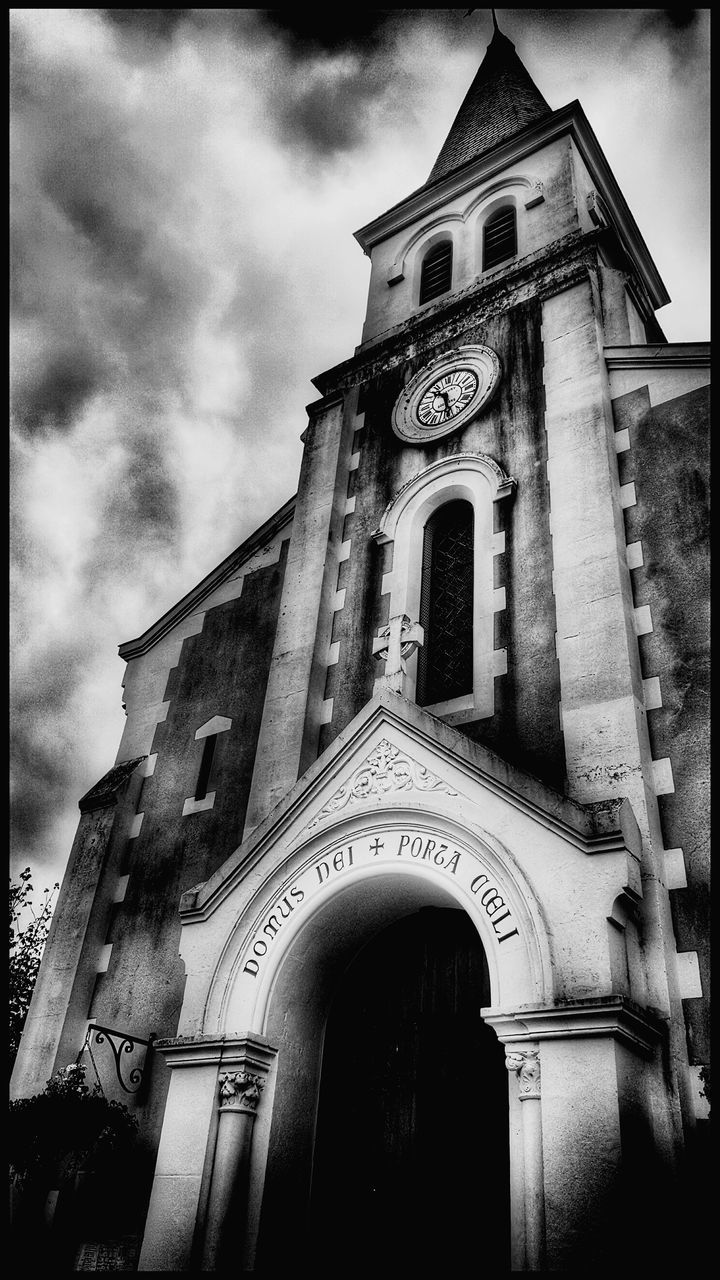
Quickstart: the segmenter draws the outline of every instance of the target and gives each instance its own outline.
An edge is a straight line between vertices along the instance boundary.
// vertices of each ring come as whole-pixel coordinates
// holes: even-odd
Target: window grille
[[[425,257],[422,266],[420,292],[420,304],[427,302],[450,290],[452,274],[452,242],[446,241],[431,248]]]
[[[425,642],[419,651],[417,689],[417,702],[423,706],[434,705],[473,691],[473,510],[469,501],[457,500],[445,504],[428,521],[424,533],[420,620],[425,632]]]
[[[511,207],[506,207],[499,210],[489,218],[484,227],[483,234],[483,269],[487,270],[515,256],[517,251],[516,220],[515,208]]]

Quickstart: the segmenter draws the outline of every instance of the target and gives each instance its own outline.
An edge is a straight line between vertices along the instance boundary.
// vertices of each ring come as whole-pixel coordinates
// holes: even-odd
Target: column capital
[[[242,1070],[233,1072],[226,1072],[221,1075],[218,1082],[219,1094],[219,1110],[224,1111],[231,1111],[255,1114],[266,1082],[261,1075]]]
[[[523,1052],[526,1042],[541,1043],[547,1040],[611,1036],[642,1056],[651,1058],[665,1033],[664,1023],[654,1011],[643,1008],[624,995],[608,995],[583,999],[563,1004],[531,1007],[527,1006],[505,1011],[488,1007],[481,1011],[484,1020],[492,1026],[508,1053]]]
[[[207,1035],[181,1036],[155,1040],[153,1049],[162,1055],[170,1069],[216,1065],[227,1072],[237,1072],[248,1071],[263,1076],[267,1074],[278,1051],[264,1036],[257,1033],[248,1032],[243,1035]]]
[[[505,1064],[508,1071],[517,1073],[520,1100],[539,1099],[541,1095],[540,1090],[541,1081],[540,1070],[540,1052],[538,1048],[527,1048],[521,1049],[514,1047],[506,1053]]]

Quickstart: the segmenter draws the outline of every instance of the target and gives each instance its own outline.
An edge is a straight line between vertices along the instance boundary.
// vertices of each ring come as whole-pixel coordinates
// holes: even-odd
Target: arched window
[[[506,206],[496,211],[486,222],[483,229],[483,270],[487,270],[515,256],[517,248],[516,212],[513,206]]]
[[[420,619],[426,637],[418,657],[417,702],[423,706],[433,705],[473,692],[474,525],[472,504],[465,500],[453,500],[438,508],[427,522],[424,531]]]
[[[452,242],[444,241],[430,248],[425,257],[422,264],[419,302],[422,304],[435,298],[450,290],[452,275]]]

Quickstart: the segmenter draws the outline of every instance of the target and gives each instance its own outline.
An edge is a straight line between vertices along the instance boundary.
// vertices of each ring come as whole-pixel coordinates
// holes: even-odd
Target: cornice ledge
[[[530,1041],[606,1037],[611,1037],[644,1056],[650,1057],[667,1032],[665,1021],[656,1010],[641,1007],[628,997],[621,994],[610,994],[606,996],[583,998],[550,1006],[524,1007],[505,1012],[489,1008],[480,1010],[484,1020],[493,1026],[500,1040],[506,1045]]]
[[[570,128],[583,113],[580,103],[576,100],[535,122],[474,160],[468,161],[454,170],[431,183],[426,183],[401,201],[355,232],[354,237],[366,254],[376,244],[391,234],[481,182],[487,181],[509,165],[526,157],[540,146],[552,141]]]
[[[277,1053],[276,1049],[266,1037],[255,1033],[244,1034],[206,1035],[200,1034],[156,1039],[153,1044],[153,1050],[161,1054],[170,1068],[193,1066],[220,1065],[227,1067],[251,1065],[260,1070],[267,1071]]]
[[[146,759],[147,755],[142,755],[118,764],[112,768],[79,800],[78,806],[82,814],[99,809],[117,805],[120,793],[124,788],[137,767]]]
[[[711,353],[709,341],[697,343],[675,343],[612,347],[604,347],[604,356],[608,369],[647,368],[710,368]]]
[[[473,185],[490,178],[498,171],[525,158],[531,152],[567,133],[580,150],[614,224],[619,229],[624,246],[631,256],[648,291],[655,310],[667,304],[670,298],[645,242],[592,128],[579,102],[574,100],[491,150],[477,160],[467,163],[434,184],[421,187],[404,200],[354,234],[366,254],[378,242]]]
[[[351,358],[311,379],[323,397],[368,379],[447,340],[452,340],[463,330],[468,312],[472,312],[474,322],[498,313],[498,309],[507,309],[525,299],[518,296],[521,290],[537,283],[545,275],[552,273],[552,286],[536,291],[539,300],[570,287],[586,276],[592,265],[590,259],[603,233],[574,231],[535,255],[520,260],[513,268],[502,271],[496,279],[480,278],[450,300],[439,302],[436,309],[412,316],[408,320],[358,348]]]

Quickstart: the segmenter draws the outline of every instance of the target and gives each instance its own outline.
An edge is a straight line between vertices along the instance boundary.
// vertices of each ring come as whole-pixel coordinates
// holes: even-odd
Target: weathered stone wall
[[[487,454],[518,482],[515,495],[496,504],[496,528],[505,532],[505,552],[495,557],[496,586],[505,588],[507,606],[496,614],[495,649],[507,649],[507,674],[495,680],[495,716],[463,726],[461,731],[561,790],[564,782],[564,759],[559,714],[559,677],[555,649],[555,625],[545,439],[542,412],[540,309],[532,300],[481,323],[470,324],[443,347],[419,353],[363,384],[357,408],[364,413],[364,429],[358,433],[359,462],[354,485],[355,509],[346,519],[342,539],[349,544],[349,555],[342,564],[337,588],[346,590],[344,607],[335,614],[332,640],[338,647],[338,661],[328,669],[324,699],[332,699],[332,721],[323,728],[320,746],[322,751],[371,697],[378,667],[372,656],[372,636],[387,620],[388,597],[381,595],[382,577],[393,549],[376,545],[372,538],[386,506],[411,477],[442,458],[460,453]],[[461,430],[424,448],[401,444],[391,429],[391,410],[403,386],[435,355],[462,343],[486,344],[499,354],[503,372],[497,395],[479,417]]]
[[[671,763],[665,791],[658,796],[665,848],[678,953],[697,953],[703,996],[709,992],[709,585],[709,388],[699,388],[666,399],[668,387],[664,387],[658,404],[651,371],[646,385],[613,399],[616,432],[627,432],[627,448],[618,453],[622,485],[634,485],[634,502],[625,509],[627,543],[636,547],[632,576],[635,608],[645,612],[639,641],[644,680],[654,682],[647,716],[654,757]],[[705,1063],[709,1054],[709,1013],[707,1001],[698,996],[684,1000],[690,1062]]]
[[[128,844],[124,869],[129,878],[123,902],[118,905],[108,941],[114,945],[107,978],[100,981],[92,1009],[93,1017],[114,1027],[130,1016],[136,1024],[141,1009],[144,1030],[163,1037],[175,1033],[185,979],[178,955],[180,893],[210,876],[240,842],[263,706],[285,563],[284,552],[279,563],[247,576],[241,596],[207,611],[202,632],[184,640],[178,665],[172,669],[163,698],[169,705],[167,718],[156,727],[151,752],[158,755],[152,775],[146,778],[138,803],[139,832]],[[231,729],[219,734],[209,789],[214,793],[213,807],[183,814],[184,802],[194,796],[205,739],[195,739],[195,732],[216,715],[232,720]]]

